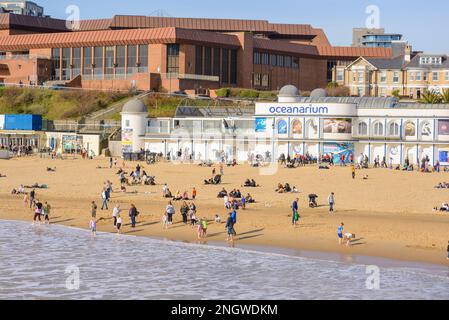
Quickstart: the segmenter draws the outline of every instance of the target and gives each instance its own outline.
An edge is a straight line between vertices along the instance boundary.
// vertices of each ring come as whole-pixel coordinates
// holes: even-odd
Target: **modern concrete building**
[[[330,44],[323,30],[302,24],[277,24],[262,20],[170,18],[135,16],[115,16],[111,19],[86,20],[67,26],[66,21],[44,17],[21,16],[12,14],[0,14],[0,82],[26,85],[46,84],[98,89],[127,90],[134,88],[141,90],[193,90],[201,92],[222,87],[237,87],[264,90],[276,90],[287,84],[293,84],[302,90],[311,90],[317,87],[325,87],[332,78],[332,69],[338,65],[347,65],[359,56],[383,58],[391,57],[393,50],[384,48],[365,48],[335,47]]]
[[[44,16],[44,8],[31,1],[21,0],[9,0],[7,1],[0,1],[0,6],[5,12],[9,12],[14,14],[32,16],[36,16],[40,17]]]
[[[409,163],[418,164],[424,158],[429,157],[431,165],[437,161],[446,166],[449,166],[449,105],[426,105],[410,103],[400,103],[396,98],[356,98],[346,97],[340,98],[326,97],[323,90],[314,91],[312,97],[304,98],[294,86],[287,86],[280,91],[278,102],[264,103],[257,103],[255,107],[244,109],[221,108],[213,111],[191,107],[179,107],[175,118],[164,118],[150,119],[144,107],[136,102],[124,109],[121,122],[129,126],[124,125],[123,146],[125,152],[136,151],[142,148],[148,151],[174,156],[181,150],[184,157],[199,160],[219,160],[223,154],[227,154],[229,159],[247,161],[250,154],[264,156],[269,153],[273,161],[283,154],[292,158],[296,155],[307,155],[319,159],[324,155],[333,154],[338,164],[341,154],[345,154],[345,161],[349,161],[351,153],[357,159],[362,153],[368,157],[372,164],[377,157],[381,160],[385,157],[388,164],[403,164],[407,158]],[[137,132],[129,131],[131,123],[136,123]]]
[[[386,34],[384,29],[353,28],[353,47],[360,47],[379,48],[377,47],[386,48],[391,48],[394,41],[401,41],[403,36],[400,34]]]

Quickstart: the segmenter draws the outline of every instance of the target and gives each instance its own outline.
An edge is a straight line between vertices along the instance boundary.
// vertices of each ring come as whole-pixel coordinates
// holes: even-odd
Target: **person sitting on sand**
[[[221,217],[217,214],[216,214],[214,219],[215,223],[220,224],[221,224]]]
[[[217,198],[223,198],[228,195],[228,193],[224,187],[219,193],[217,196]]]
[[[182,199],[182,197],[179,190],[176,192],[176,196],[172,199],[175,201],[181,201]]]
[[[368,175],[365,175],[363,178],[363,180],[368,180],[369,176],[368,178]]]
[[[255,203],[255,201],[252,196],[248,193],[246,197],[245,196],[246,202],[247,203]]]
[[[299,193],[299,190],[295,187],[297,186],[294,186],[291,192],[293,193],[297,193],[295,194]]]
[[[251,187],[251,180],[250,179],[246,179],[246,181],[245,181],[243,186],[246,187]]]
[[[280,183],[279,182],[277,189],[276,188],[275,192],[280,193],[284,193],[285,191],[285,190],[284,186]]]
[[[0,178],[6,178],[7,176],[0,173]]]
[[[182,196],[182,200],[186,200],[185,201],[189,200],[189,196],[187,191],[184,191],[184,192]]]
[[[289,183],[286,183],[284,187],[285,191],[285,193],[289,193],[292,192],[292,188],[290,187]]]

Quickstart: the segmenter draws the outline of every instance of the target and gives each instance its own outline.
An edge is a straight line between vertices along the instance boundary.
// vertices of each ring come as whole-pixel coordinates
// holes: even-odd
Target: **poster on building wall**
[[[325,144],[324,145],[323,154],[326,155],[333,155],[334,163],[335,164],[340,164],[341,162],[342,156],[344,156],[344,160],[345,164],[350,162],[350,158],[354,153],[354,144],[348,143],[327,143]]]
[[[324,119],[324,127],[323,132],[327,134],[351,134],[352,132],[352,119],[348,118],[340,119],[333,119],[327,118],[329,119]]]
[[[439,159],[440,165],[444,165],[445,166],[449,165],[449,151],[440,151],[439,154]]]
[[[63,135],[62,138],[62,145],[63,153],[80,153],[83,147],[83,138],[82,136],[70,135]]]
[[[264,132],[266,132],[267,124],[267,118],[256,118],[256,120],[255,129],[257,133]]]
[[[441,135],[449,135],[449,120],[438,120],[438,134]]]
[[[299,120],[294,120],[292,123],[292,134],[297,135],[302,135],[303,131],[303,126],[301,121]]]
[[[287,121],[283,120],[279,120],[278,125],[278,134],[282,135],[283,134],[287,134],[288,132],[288,128],[287,130],[288,124],[287,126]]]
[[[122,129],[122,153],[129,153],[133,151],[133,129],[131,128],[125,128],[127,129]]]

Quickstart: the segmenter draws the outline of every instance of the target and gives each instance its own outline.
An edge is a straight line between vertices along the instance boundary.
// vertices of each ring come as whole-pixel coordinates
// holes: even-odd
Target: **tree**
[[[449,103],[449,89],[444,89],[442,95],[441,93],[442,102],[445,103]]]
[[[392,96],[398,98],[399,100],[400,96],[400,90],[396,90],[398,89],[392,91]]]
[[[437,104],[442,102],[442,97],[440,94],[433,90],[429,91],[430,90],[426,90],[422,95],[420,102],[427,104]]]

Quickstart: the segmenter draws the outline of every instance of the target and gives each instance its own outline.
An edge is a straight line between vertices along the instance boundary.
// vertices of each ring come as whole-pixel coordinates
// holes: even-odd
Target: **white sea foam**
[[[232,299],[445,299],[449,299],[449,278],[441,273],[434,275],[407,268],[380,268],[380,290],[367,290],[366,285],[366,266],[328,261],[248,250],[180,243],[139,237],[101,233],[93,240],[88,231],[58,226],[32,226],[28,223],[5,221],[0,221],[0,299]],[[79,268],[80,286],[78,290],[68,290],[66,282],[71,273],[65,274],[69,266]]]

